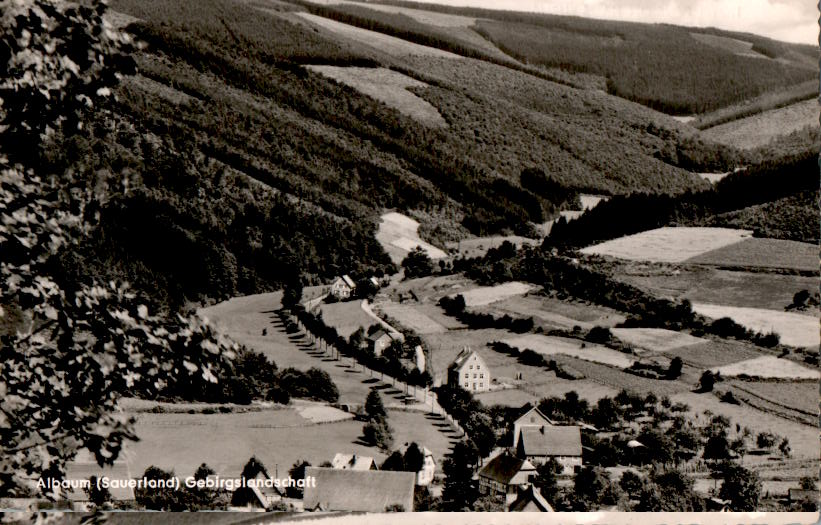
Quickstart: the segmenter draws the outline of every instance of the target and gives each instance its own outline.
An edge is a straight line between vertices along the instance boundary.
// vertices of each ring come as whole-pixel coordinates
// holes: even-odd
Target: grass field
[[[721,305],[701,303],[693,303],[693,311],[713,319],[724,317],[729,317],[738,323],[749,329],[764,333],[775,332],[780,336],[781,343],[792,346],[801,347],[809,347],[818,346],[821,341],[819,337],[819,324],[817,316],[796,313],[744,307],[734,307]]]
[[[514,281],[488,287],[480,287],[471,289],[460,293],[464,298],[467,307],[483,306],[515,296],[523,295],[533,290],[534,286],[526,283]]]
[[[798,291],[815,289],[818,284],[818,278],[798,275],[785,275],[724,270],[710,267],[640,267],[634,263],[627,263],[616,271],[616,278],[659,296],[674,299],[688,299],[692,302],[722,304],[734,306],[782,310],[792,302],[793,295]]]
[[[631,260],[674,263],[684,261],[710,251],[726,246],[734,244],[751,235],[751,231],[720,228],[688,227],[664,227],[612,240],[582,249],[580,253],[602,255]]]
[[[748,344],[740,342],[725,340],[720,341],[710,340],[697,345],[685,346],[669,350],[665,353],[669,358],[680,357],[686,363],[699,369],[703,369],[729,365],[738,362],[759,357],[761,354]]]
[[[582,341],[534,334],[529,334],[524,336],[505,339],[504,342],[521,350],[529,349],[549,357],[558,354],[568,355],[583,360],[614,366],[620,368],[629,368],[635,360],[625,354],[599,345],[586,343],[586,347],[582,348]]]
[[[575,325],[587,329],[597,325],[611,327],[625,320],[625,316],[614,310],[600,306],[571,301],[564,301],[550,297],[535,295],[515,297],[493,303],[484,310],[498,314],[508,314],[526,317],[532,316],[550,326],[562,329],[572,329]]]
[[[741,242],[717,248],[713,250],[696,255],[685,262],[691,263],[730,267],[774,268],[817,272],[819,267],[818,246],[813,244],[787,240],[759,238],[748,238]]]
[[[380,309],[389,316],[397,320],[399,324],[419,334],[439,333],[447,331],[447,328],[424,313],[419,310],[416,305],[405,305],[393,303],[380,304]]]
[[[677,348],[704,343],[704,339],[699,338],[683,333],[665,329],[643,328],[612,328],[611,332],[621,340],[630,345],[653,352],[665,352]]]
[[[772,356],[763,356],[759,357],[723,366],[714,369],[715,372],[720,372],[722,376],[727,377],[746,375],[751,377],[793,379],[815,379],[819,378],[819,374],[818,370],[811,369],[801,365],[793,361]]]
[[[429,419],[424,412],[396,410],[388,409],[389,423],[394,431],[394,448],[399,448],[406,443],[415,442],[430,449],[437,463],[437,474],[441,473],[442,462],[452,446],[449,432],[443,432],[436,426],[437,422]]]
[[[344,67],[322,65],[308,65],[308,69],[322,74],[342,83],[352,87],[360,92],[388,105],[424,124],[431,126],[446,126],[447,124],[436,108],[426,101],[408,90],[407,88],[424,88],[428,85],[391,69],[382,68]]]
[[[366,330],[376,322],[363,311],[359,300],[350,301],[327,304],[321,304],[320,309],[323,318],[328,325],[334,327],[339,334],[347,338],[360,327]]]
[[[363,404],[371,386],[362,382],[364,378],[361,373],[352,373],[348,367],[349,359],[343,362],[333,361],[326,357],[299,338],[290,338],[276,323],[278,319],[273,312],[280,307],[281,292],[235,298],[200,311],[236,341],[270,358],[281,368],[292,367],[304,370],[315,367],[327,372],[339,389],[340,397],[339,402],[347,404]],[[262,329],[267,329],[267,336],[262,335]]]
[[[819,409],[819,383],[815,381],[746,381],[734,380],[730,383],[737,389],[769,401],[775,402],[817,416]]]
[[[202,462],[207,462],[220,476],[238,476],[245,462],[252,456],[258,457],[273,474],[276,468],[282,476],[298,459],[306,459],[314,465],[331,460],[337,451],[375,457],[380,461],[386,457],[375,449],[356,443],[361,435],[362,423],[354,421],[316,425],[292,425],[292,419],[298,415],[259,412],[246,414],[217,414],[206,416],[175,414],[140,414],[135,429],[140,442],[128,445],[127,461],[133,475],[139,475],[150,465],[173,470],[179,475],[191,475]],[[278,426],[281,418],[285,418],[285,426]]]
[[[812,98],[780,108],[767,110],[760,113],[712,127],[703,131],[700,136],[708,140],[744,149],[750,149],[766,145],[777,136],[787,135],[809,126],[818,127],[818,102]]]
[[[434,57],[458,59],[462,56],[435,48],[417,44],[381,33],[357,27],[308,13],[299,12],[295,14],[339,36],[379,50],[393,56],[401,57],[410,56]]]
[[[419,246],[425,250],[431,259],[438,259],[446,257],[446,253],[440,249],[420,239],[418,235],[418,222],[402,214],[394,212],[390,212],[381,216],[381,221],[375,238],[383,247],[394,263],[399,264],[409,252]]]

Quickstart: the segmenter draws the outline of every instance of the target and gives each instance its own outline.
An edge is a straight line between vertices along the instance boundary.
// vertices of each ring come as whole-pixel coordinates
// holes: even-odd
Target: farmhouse
[[[316,482],[306,485],[303,502],[305,510],[369,512],[381,513],[388,509],[395,510],[412,511],[415,480],[414,472],[398,472],[340,469],[316,467],[306,467],[305,477],[313,476]]]
[[[508,510],[511,512],[554,512],[553,508],[542,495],[540,491],[533,485],[529,485],[523,490],[519,494],[517,498],[510,506]]]
[[[337,453],[332,460],[332,465],[334,469],[366,470],[378,470],[376,463],[372,457],[363,456],[359,456],[355,454],[349,454]]]
[[[500,499],[504,499],[506,506],[511,504],[517,498],[520,491],[530,485],[536,475],[536,468],[529,460],[517,458],[507,453],[501,453],[485,465],[479,472],[479,492],[484,495],[490,495]]]
[[[580,428],[576,426],[552,426],[547,425],[539,427],[526,427],[522,428],[517,444],[516,452],[518,457],[532,461],[545,462],[553,457],[564,469],[562,475],[572,475],[576,467],[580,467],[582,463],[582,449]]]
[[[532,427],[537,428],[543,426],[553,425],[553,422],[548,418],[535,406],[529,409],[527,408],[530,404],[526,404],[522,409],[526,411],[521,416],[514,421],[513,430],[513,448],[516,449],[522,428],[527,427]]]
[[[357,285],[353,281],[347,274],[337,278],[331,285],[330,292],[335,298],[342,300],[350,298],[351,294]]]
[[[464,347],[453,362],[448,368],[448,384],[456,386],[460,386],[464,389],[471,392],[480,392],[489,390],[491,378],[490,372],[482,358],[468,347]]]
[[[386,348],[388,348],[394,340],[400,340],[397,336],[387,332],[383,329],[379,329],[372,334],[368,336],[368,346],[375,356],[380,356]]]

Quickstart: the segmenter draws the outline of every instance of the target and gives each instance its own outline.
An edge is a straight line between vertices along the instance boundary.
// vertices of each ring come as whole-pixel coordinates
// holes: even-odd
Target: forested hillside
[[[128,183],[99,205],[100,226],[84,244],[63,256],[60,263],[67,282],[90,276],[123,278],[150,292],[157,306],[175,309],[187,303],[275,289],[294,279],[316,285],[344,272],[357,277],[394,269],[375,237],[379,214],[390,208],[422,218],[421,232],[444,231],[452,235],[514,233],[536,237],[536,225],[552,219],[583,190],[612,196],[636,192],[679,194],[709,187],[695,172],[728,170],[747,161],[747,154],[699,139],[696,131],[640,105],[595,90],[574,88],[499,59],[486,49],[473,54],[451,47],[475,58],[434,56],[426,51],[403,52],[330,30],[305,16],[305,5],[278,1],[210,0],[203,1],[117,0],[112,4],[117,22],[144,44],[135,56],[138,74],[124,77],[108,107],[88,123],[91,139],[72,140],[49,154],[57,170],[81,159],[97,177],[85,183],[93,188],[109,173],[126,173]],[[426,85],[408,91],[435,107],[447,125],[430,127],[403,112],[304,66],[322,65],[390,68]],[[537,185],[522,179],[522,173],[541,173],[545,179]],[[462,46],[478,46],[477,42],[457,31]],[[388,26],[400,19],[388,12],[383,20]],[[425,29],[414,21],[411,34]],[[429,39],[423,44],[450,46]]]

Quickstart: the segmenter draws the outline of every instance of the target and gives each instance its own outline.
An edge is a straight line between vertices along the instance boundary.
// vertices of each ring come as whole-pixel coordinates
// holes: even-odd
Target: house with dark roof
[[[355,282],[347,275],[343,275],[332,282],[330,289],[331,295],[340,300],[349,299],[356,286]]]
[[[538,427],[551,425],[555,424],[535,406],[528,408],[531,405],[527,404],[523,407],[523,413],[514,421],[513,428],[513,448],[516,449],[521,430],[525,427]]]
[[[520,491],[532,483],[536,475],[536,468],[529,460],[517,458],[507,453],[503,453],[490,460],[478,473],[480,494],[493,496],[504,500],[506,506],[513,502],[517,497]]]
[[[576,468],[582,466],[582,449],[580,428],[576,426],[565,426],[546,425],[538,427],[522,427],[517,442],[516,454],[520,458],[543,463],[553,458],[564,468],[562,475],[572,475]]]
[[[306,467],[305,478],[312,477],[315,482],[308,484],[305,488],[303,504],[306,511],[351,511],[381,513],[388,509],[408,511],[413,511],[413,500],[416,475],[411,472],[403,472],[339,469],[317,467]]]
[[[511,512],[555,512],[549,502],[545,499],[537,488],[531,484],[521,491],[516,499],[507,510]]]
[[[375,356],[381,356],[385,349],[389,347],[394,340],[400,340],[397,336],[382,329],[378,329],[373,333],[368,336],[367,341],[369,347]]]
[[[465,346],[448,368],[448,384],[460,387],[470,392],[480,392],[489,390],[491,379],[490,371],[486,364],[479,354]]]

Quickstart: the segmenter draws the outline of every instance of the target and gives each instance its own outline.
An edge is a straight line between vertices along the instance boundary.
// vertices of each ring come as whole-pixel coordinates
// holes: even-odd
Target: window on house
[[[469,387],[469,383],[466,382],[464,385],[465,388],[468,388]]]
[[[481,388],[483,388],[483,383],[480,383],[479,386]]]
[[[478,377],[483,378],[483,373],[478,375],[480,376]]]
[[[470,365],[469,368],[472,369],[473,369],[473,365]]]

